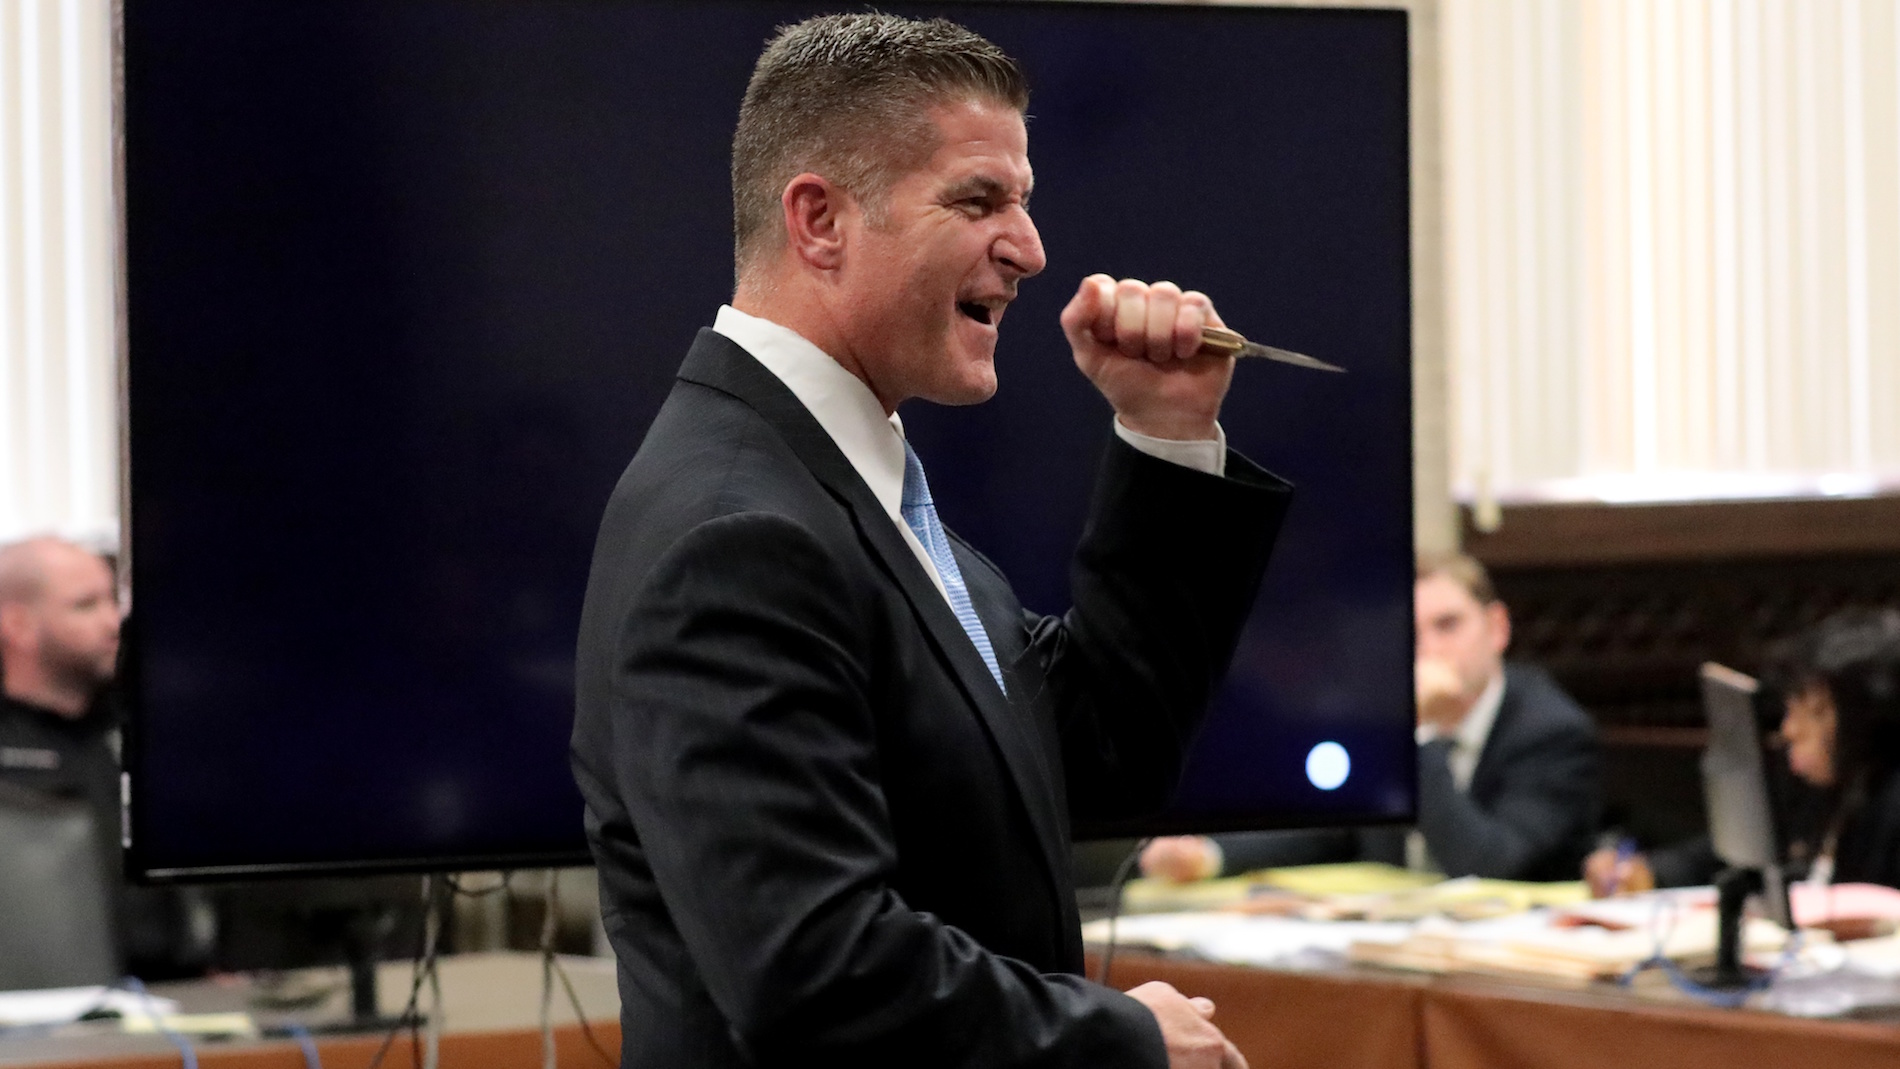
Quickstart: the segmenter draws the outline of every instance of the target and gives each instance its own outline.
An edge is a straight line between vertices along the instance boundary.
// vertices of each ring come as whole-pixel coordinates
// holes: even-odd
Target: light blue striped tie
[[[905,468],[900,509],[902,517],[923,546],[935,566],[953,612],[1000,688],[1007,692],[989,637],[976,613],[933,502],[921,463],[907,441],[905,447]]]

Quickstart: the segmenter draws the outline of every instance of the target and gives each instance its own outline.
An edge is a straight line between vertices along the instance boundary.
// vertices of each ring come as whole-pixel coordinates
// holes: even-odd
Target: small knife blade
[[[1223,328],[1204,327],[1202,331],[1202,345],[1198,353],[1205,355],[1226,355],[1241,358],[1262,358],[1301,367],[1344,374],[1345,369],[1307,355],[1250,341],[1237,332]]]

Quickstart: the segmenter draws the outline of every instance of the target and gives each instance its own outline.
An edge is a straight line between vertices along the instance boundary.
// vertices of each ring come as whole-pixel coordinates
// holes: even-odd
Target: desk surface
[[[1328,972],[1296,972],[1194,962],[1123,950],[1115,958],[1112,982],[1123,989],[1154,979],[1216,1000],[1219,1022],[1256,1067],[1349,1066],[1358,1069],[1626,1069],[1657,1064],[1679,1069],[1735,1069],[1760,1066],[1825,1066],[1829,1069],[1889,1069],[1900,1064],[1900,1024],[1798,1019],[1749,1010],[1726,1010],[1612,991],[1542,988],[1478,978],[1427,976],[1360,968]],[[531,954],[484,954],[443,959],[441,966],[444,1006],[442,1064],[467,1069],[540,1064],[540,962]],[[52,1036],[0,1040],[0,1066],[33,1066],[37,1069],[175,1069],[180,1056],[162,1037],[125,1035],[95,1023]],[[609,960],[564,959],[595,1036],[610,1054],[619,1052],[618,1002]],[[196,1048],[204,1069],[303,1069],[297,1045],[281,1040],[202,1041]],[[187,1013],[245,1009],[250,993],[243,980],[160,985],[155,993],[178,999]],[[607,1065],[585,1041],[562,991],[553,1000],[558,1063],[572,1069]],[[327,1069],[362,1069],[371,1063],[382,1036],[323,1037],[322,1060]],[[381,969],[379,993],[385,1013],[396,1013],[408,997],[410,968],[397,962]],[[346,1015],[342,991],[302,1019],[311,1025]],[[406,1068],[414,1064],[406,1035],[393,1046],[383,1065]]]
[[[543,970],[538,954],[496,953],[443,957],[439,969],[442,991],[442,1064],[470,1069],[541,1064],[540,1012]],[[170,1041],[158,1035],[129,1035],[102,1021],[68,1027],[51,1034],[0,1038],[0,1065],[60,1069],[96,1066],[114,1069],[176,1069],[181,1057]],[[594,1037],[618,1062],[619,1008],[613,962],[607,959],[562,958]],[[295,1042],[281,1039],[202,1040],[193,1044],[204,1069],[304,1069],[304,1057]],[[279,1017],[250,1005],[255,989],[245,977],[153,985],[152,993],[177,1000],[184,1014],[247,1010],[264,1022]],[[557,978],[551,1009],[560,1066],[601,1068],[605,1063],[587,1042]],[[320,1036],[319,1043],[325,1069],[358,1069],[369,1064],[385,1037],[378,1035]],[[348,1018],[347,979],[342,969],[312,970],[311,979],[334,982],[336,990],[319,1006],[295,1016],[309,1028]],[[394,1017],[405,1007],[412,983],[409,963],[388,963],[379,968],[378,992],[381,1011]],[[396,1040],[382,1064],[390,1069],[414,1065],[407,1033]]]
[[[1683,1069],[1735,1069],[1785,1065],[1853,1069],[1900,1066],[1900,1023],[1801,1019],[1744,1009],[1732,1010],[1605,990],[1566,990],[1463,977],[1439,977],[1366,969],[1306,973],[1184,961],[1122,950],[1114,957],[1112,984],[1123,989],[1151,980],[1166,980],[1187,994],[1208,996],[1218,1004],[1217,1022],[1255,1066],[1352,1066],[1356,1069],[1623,1069],[1654,1065]]]

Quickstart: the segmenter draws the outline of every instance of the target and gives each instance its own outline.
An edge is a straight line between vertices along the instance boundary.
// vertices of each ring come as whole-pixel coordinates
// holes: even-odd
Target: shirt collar
[[[900,509],[905,462],[905,447],[901,419],[894,413],[886,416],[879,401],[866,384],[800,334],[784,326],[722,304],[712,328],[746,350],[780,380],[820,424],[867,486],[881,506],[902,526]]]
[[[1459,724],[1453,735],[1459,747],[1475,754],[1481,754],[1500,710],[1504,689],[1504,673],[1500,668],[1477,699],[1469,712]]]

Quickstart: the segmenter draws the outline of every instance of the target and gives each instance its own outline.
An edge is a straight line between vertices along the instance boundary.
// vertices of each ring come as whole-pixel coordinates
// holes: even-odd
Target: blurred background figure
[[[111,980],[126,971],[155,979],[195,972],[210,942],[210,920],[194,895],[126,887],[121,877],[119,784],[120,712],[114,689],[122,616],[113,569],[104,558],[85,548],[54,537],[38,537],[0,547],[0,834],[9,853],[0,870],[0,959],[0,987]],[[77,837],[78,850],[62,850],[62,836]]]
[[[1140,859],[1143,874],[1184,881],[1271,867],[1351,860],[1379,861],[1458,876],[1535,880],[1571,878],[1590,846],[1599,810],[1599,756],[1593,721],[1540,669],[1503,660],[1511,635],[1510,616],[1480,562],[1464,554],[1422,557],[1415,572],[1418,822],[1415,828],[1326,829],[1162,838],[1148,845]]]
[[[1857,609],[1835,614],[1772,650],[1763,674],[1763,700],[1780,712],[1779,741],[1795,788],[1776,791],[1791,877],[1818,882],[1871,882],[1900,888],[1900,611]],[[1599,848],[1586,860],[1585,877],[1596,895],[1708,883],[1721,866],[1706,835],[1647,854]]]
[[[9,714],[40,713],[53,719],[39,722],[77,724],[88,721],[103,690],[114,677],[122,618],[112,569],[102,557],[82,547],[50,536],[21,541],[0,549],[0,672]]]

